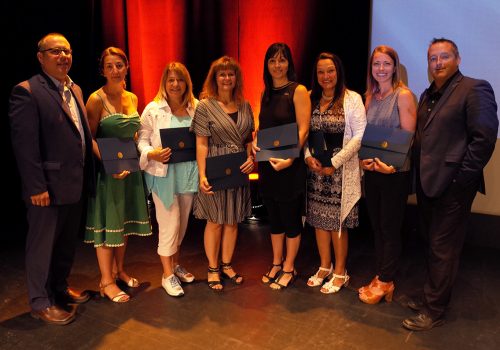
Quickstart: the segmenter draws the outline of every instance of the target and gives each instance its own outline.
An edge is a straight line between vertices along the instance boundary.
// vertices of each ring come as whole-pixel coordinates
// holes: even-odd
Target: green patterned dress
[[[124,245],[124,237],[130,235],[148,236],[152,234],[147,208],[146,195],[141,171],[132,173],[122,180],[113,178],[112,175],[107,175],[101,166],[97,179],[96,198],[89,198],[85,236],[84,241],[88,243],[93,243],[95,247],[105,246],[110,247],[116,247]],[[128,138],[133,137],[140,125],[139,116],[137,112],[129,116],[118,113],[111,114],[101,119],[97,132],[97,137],[113,137]]]

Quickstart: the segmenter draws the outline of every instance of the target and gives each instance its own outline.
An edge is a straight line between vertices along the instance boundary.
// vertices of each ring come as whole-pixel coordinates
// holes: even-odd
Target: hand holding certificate
[[[178,128],[170,128],[160,129],[160,135],[163,148],[170,148],[172,152],[168,163],[177,163],[197,160],[196,159],[196,139],[194,134],[189,131],[189,127],[182,127]]]
[[[308,138],[308,143],[311,155],[315,158],[320,162],[322,167],[332,167],[332,163],[331,159],[333,154],[332,150],[327,147],[327,143],[325,139],[325,133],[321,131],[310,131]]]
[[[140,170],[137,150],[135,142],[132,138],[96,138],[102,161],[106,174],[110,175],[115,174],[119,174],[125,171],[134,172]]]
[[[219,156],[215,156],[206,158],[206,177],[213,191],[238,187],[248,185],[249,182],[247,174],[243,173],[239,167],[247,161],[247,154],[244,150],[243,152],[233,153]]]
[[[296,158],[300,156],[300,148],[298,144],[298,128],[296,122],[275,127],[259,130],[257,140],[257,145],[260,149],[260,151],[256,152],[256,159],[258,162],[263,161],[267,161],[271,158],[277,158],[281,159]]]
[[[390,128],[369,124],[367,124],[362,141],[362,145],[359,154],[359,159],[370,159],[377,158],[388,165],[391,165],[396,168],[401,168],[404,164],[412,142],[414,133],[397,128]]]

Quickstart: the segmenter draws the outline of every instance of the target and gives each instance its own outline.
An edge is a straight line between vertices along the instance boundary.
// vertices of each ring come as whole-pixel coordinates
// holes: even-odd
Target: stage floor
[[[357,288],[368,282],[373,274],[374,261],[372,240],[365,226],[351,232],[348,265],[351,283],[337,294],[325,295],[306,285],[307,278],[316,271],[319,261],[313,232],[309,227],[304,234],[296,265],[300,277],[291,288],[276,292],[260,282],[260,277],[271,263],[271,246],[266,223],[241,225],[233,266],[246,279],[241,286],[234,286],[226,279],[224,293],[213,293],[206,284],[206,259],[203,249],[203,222],[192,219],[181,252],[182,264],[196,275],[196,282],[184,286],[185,297],[172,299],[161,287],[161,266],[156,251],[157,237],[131,237],[126,257],[126,271],[137,278],[142,282],[139,288],[129,290],[133,297],[129,303],[116,304],[98,296],[99,275],[94,247],[80,242],[70,282],[74,286],[93,291],[94,299],[78,307],[76,321],[64,327],[47,325],[30,317],[24,274],[24,249],[22,239],[7,239],[0,247],[0,349],[279,349],[500,349],[500,250],[492,248],[480,248],[466,244],[445,325],[426,332],[410,332],[401,327],[401,321],[413,313],[405,306],[409,295],[419,294],[424,280],[424,249],[414,229],[407,229],[401,265],[396,281],[394,302],[368,306],[358,300]]]

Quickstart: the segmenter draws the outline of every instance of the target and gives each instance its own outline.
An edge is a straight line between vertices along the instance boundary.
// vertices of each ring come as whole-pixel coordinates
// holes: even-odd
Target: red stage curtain
[[[102,0],[101,6],[103,37],[103,42],[105,47],[113,46],[118,47],[124,50],[127,48],[126,35],[125,10],[124,1],[112,0]]]
[[[239,35],[239,57],[244,74],[245,84],[245,95],[252,105],[256,118],[260,107],[260,97],[264,86],[263,79],[264,57],[267,49],[273,42],[286,42],[291,49],[296,70],[302,66],[302,57],[307,54],[304,52],[305,42],[309,39],[308,30],[311,26],[310,21],[314,7],[312,0],[283,0],[257,1],[239,1],[240,8],[239,19],[240,26]]]
[[[172,60],[177,60],[186,64],[196,85],[195,90],[199,91],[208,69],[210,61],[226,54],[238,59],[243,70],[246,97],[252,105],[257,116],[260,95],[263,87],[262,74],[264,53],[270,44],[277,41],[284,41],[291,47],[296,68],[300,68],[308,33],[315,6],[309,0],[225,0],[215,1],[193,0],[189,1],[171,0],[125,0],[125,7],[121,1],[102,0],[104,43],[128,49],[130,64],[131,88],[138,96],[140,111],[156,95],[162,71],[166,63]]]

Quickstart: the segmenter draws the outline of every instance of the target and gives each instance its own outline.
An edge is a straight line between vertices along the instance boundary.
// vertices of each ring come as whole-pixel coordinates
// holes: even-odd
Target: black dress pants
[[[26,269],[28,290],[30,305],[33,310],[41,310],[54,305],[54,294],[63,290],[68,286],[66,280],[70,273],[74,257],[78,233],[80,229],[82,210],[82,200],[74,204],[64,205],[53,205],[46,207],[28,205],[27,215],[29,227],[26,243]]]
[[[442,317],[451,298],[452,287],[457,275],[460,257],[465,239],[467,222],[472,204],[478,188],[478,181],[473,181],[465,186],[461,186],[453,182],[441,196],[434,198],[427,197],[423,192],[419,179],[417,179],[417,196],[421,230],[428,242],[427,263],[427,276],[424,288],[424,312],[434,319]]]
[[[397,270],[401,249],[401,231],[409,190],[410,172],[399,172],[392,174],[384,174],[376,172],[366,171],[364,175],[365,199],[370,220],[374,236],[376,259],[377,272],[380,281],[387,282],[393,281]]]

